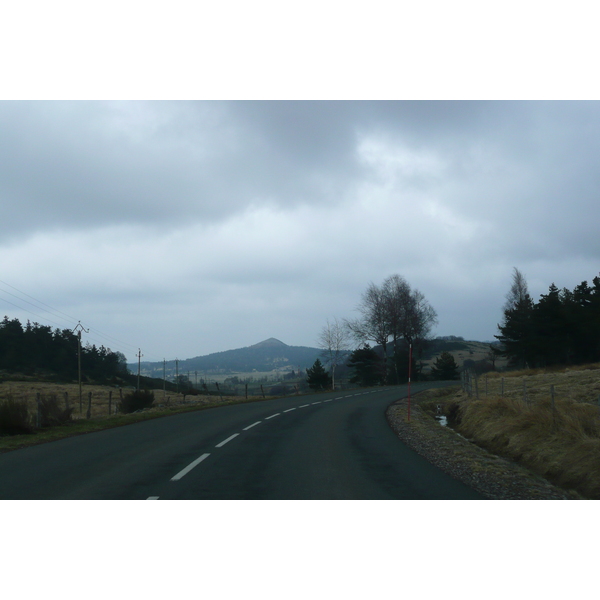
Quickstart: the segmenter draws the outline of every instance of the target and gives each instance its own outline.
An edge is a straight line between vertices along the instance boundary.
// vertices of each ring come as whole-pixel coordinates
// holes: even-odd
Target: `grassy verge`
[[[589,365],[583,368],[549,372],[531,371],[503,375],[514,391],[501,395],[497,393],[469,397],[459,388],[436,390],[423,396],[421,408],[434,415],[439,404],[454,429],[463,436],[488,451],[518,463],[564,490],[574,490],[586,498],[600,499],[600,411],[597,401],[600,388],[600,371],[597,365]],[[561,391],[552,398],[550,385]],[[525,387],[529,393],[522,393]]]
[[[262,401],[264,398],[240,398],[221,401],[217,399],[213,402],[157,408],[131,414],[119,414],[108,417],[88,419],[78,419],[64,425],[37,430],[33,433],[29,434],[6,436],[0,437],[0,453],[6,452],[70,437],[123,426],[152,419],[165,417],[188,412],[193,412],[222,406]]]

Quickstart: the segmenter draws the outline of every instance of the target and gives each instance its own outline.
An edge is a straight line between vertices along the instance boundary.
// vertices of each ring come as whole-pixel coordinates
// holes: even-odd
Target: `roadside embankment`
[[[492,453],[470,441],[449,427],[441,426],[434,417],[438,405],[442,406],[442,413],[448,414],[452,407],[460,402],[461,390],[456,387],[425,391],[411,399],[411,420],[407,422],[407,400],[403,399],[393,404],[387,411],[388,422],[401,440],[433,464],[490,499],[500,500],[505,499],[523,500],[534,499],[582,499],[582,496],[573,490],[567,491],[553,485],[534,472],[510,459]]]

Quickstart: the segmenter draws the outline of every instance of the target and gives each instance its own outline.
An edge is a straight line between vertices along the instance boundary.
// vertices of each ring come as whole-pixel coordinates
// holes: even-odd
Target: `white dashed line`
[[[316,405],[322,403],[322,401],[320,401],[312,403],[312,405]]]
[[[333,401],[333,399],[331,399],[323,401],[324,403]]]
[[[254,423],[243,429],[243,431],[246,431],[257,425],[261,423],[261,421],[258,421]]]
[[[148,500],[157,500],[160,498],[157,496],[151,496],[146,499]]]
[[[207,453],[202,455],[197,459],[191,463],[173,477],[172,476],[171,481],[177,481],[183,477],[204,460],[211,455]]]
[[[218,444],[217,443],[216,448],[220,448],[239,435],[238,433],[232,435]]]
[[[297,408],[302,408],[307,407],[310,405],[308,404],[304,404],[306,405],[302,405]]]
[[[343,399],[343,397],[338,397],[336,398],[334,399],[336,400]]]
[[[282,413],[276,413],[268,417],[267,416],[265,420],[268,420],[273,418],[281,414]]]
[[[292,408],[282,411],[285,413],[290,412],[296,410],[296,408]]]

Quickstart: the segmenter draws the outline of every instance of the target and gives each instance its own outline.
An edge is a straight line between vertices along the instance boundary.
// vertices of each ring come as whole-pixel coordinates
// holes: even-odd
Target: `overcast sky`
[[[434,335],[457,335],[474,340],[493,340],[514,266],[523,271],[535,300],[552,284],[570,288],[600,272],[599,200],[600,110],[599,102],[325,101],[122,101],[4,101],[0,103],[0,311],[7,316],[67,328],[80,323],[91,331],[83,339],[124,352],[132,362],[139,346],[146,360],[181,359],[250,345],[273,336],[290,345],[314,346],[327,319],[354,317],[363,289],[396,273],[420,290],[439,314]]]

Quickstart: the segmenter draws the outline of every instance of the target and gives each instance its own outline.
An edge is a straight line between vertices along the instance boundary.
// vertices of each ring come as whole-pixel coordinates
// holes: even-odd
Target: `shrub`
[[[29,411],[25,401],[17,401],[10,397],[0,403],[0,434],[5,435],[9,435],[28,434],[33,432]]]
[[[118,405],[119,412],[124,413],[132,413],[145,408],[149,408],[154,402],[154,393],[148,390],[139,390],[132,392],[125,395]]]
[[[269,392],[269,395],[274,396],[286,396],[289,394],[289,390],[287,386],[279,384],[272,387],[271,388]]]
[[[41,394],[39,404],[40,416],[40,427],[50,427],[64,424],[71,421],[71,417],[74,409],[73,407],[61,409],[58,403],[57,397],[54,393],[47,396]]]

